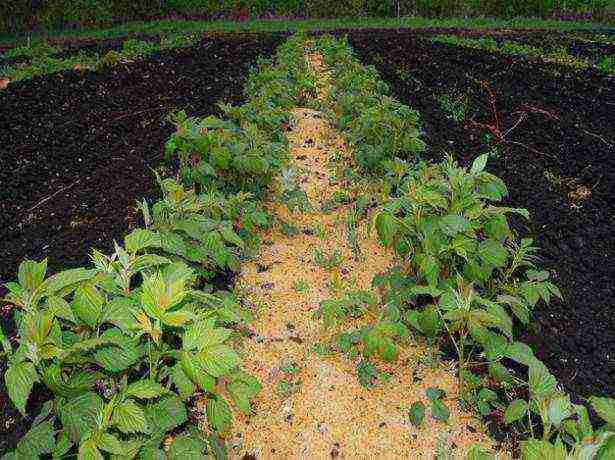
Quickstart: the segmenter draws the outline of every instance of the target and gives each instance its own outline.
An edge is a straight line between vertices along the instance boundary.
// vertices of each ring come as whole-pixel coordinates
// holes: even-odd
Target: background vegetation
[[[215,19],[223,18],[241,20],[257,17],[297,17],[320,18],[343,17],[393,17],[417,15],[429,17],[477,16],[514,17],[546,17],[588,19],[599,21],[612,20],[615,9],[615,0],[527,0],[523,1],[509,0],[340,0],[336,1],[322,0],[47,0],[15,0],[0,3],[0,33],[5,34],[33,30],[53,30],[70,28],[107,26],[114,23],[173,16],[197,16]]]

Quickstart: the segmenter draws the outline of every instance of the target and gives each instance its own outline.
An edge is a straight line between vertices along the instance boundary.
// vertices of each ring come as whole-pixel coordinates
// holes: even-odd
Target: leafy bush
[[[146,227],[131,232],[110,256],[92,251],[93,267],[67,270],[46,278],[46,262],[25,261],[19,266],[18,281],[8,284],[9,293],[3,301],[12,307],[18,334],[17,348],[1,333],[0,341],[9,363],[4,379],[12,402],[25,415],[26,403],[35,385],[44,385],[54,396],[36,417],[35,423],[8,458],[31,458],[52,453],[55,457],[77,454],[79,458],[124,458],[165,456],[162,446],[171,431],[174,438],[168,451],[169,458],[201,457],[219,447],[215,437],[205,442],[196,430],[189,427],[187,406],[197,400],[203,403],[208,424],[214,432],[223,432],[231,422],[230,399],[241,412],[251,412],[251,400],[260,390],[259,382],[239,369],[240,359],[230,343],[236,335],[232,327],[250,320],[250,313],[241,307],[230,292],[216,291],[208,284],[221,272],[236,269],[243,253],[259,241],[253,231],[268,224],[268,215],[261,210],[260,201],[288,148],[281,132],[282,111],[296,96],[283,103],[276,92],[266,91],[268,78],[252,74],[248,91],[253,97],[246,105],[238,107],[222,106],[232,120],[215,118],[191,119],[181,112],[172,118],[178,129],[167,143],[167,154],[179,156],[180,170],[177,178],[157,178],[164,196],[154,204],[139,203]],[[268,69],[278,79],[293,85],[301,67],[300,42],[296,39],[280,50],[277,62]],[[147,54],[155,47],[134,40],[127,43],[121,56]],[[299,96],[305,90],[300,81],[289,93]]]
[[[166,433],[187,422],[186,402],[198,393],[207,400],[209,422],[215,429],[222,430],[228,425],[230,413],[227,402],[216,390],[217,380],[224,377],[229,393],[241,410],[250,411],[249,400],[259,389],[258,382],[237,370],[239,357],[227,343],[233,331],[224,327],[242,320],[246,315],[229,295],[210,293],[197,289],[195,273],[186,265],[146,251],[163,245],[159,236],[147,230],[136,230],[125,238],[123,247],[118,245],[111,256],[93,252],[94,269],[71,269],[46,278],[46,262],[23,261],[19,270],[19,283],[8,283],[9,293],[5,300],[19,309],[15,316],[20,338],[18,348],[10,353],[5,380],[11,400],[22,413],[34,384],[40,381],[54,394],[54,399],[45,404],[29,434],[18,445],[14,458],[52,453],[62,456],[76,446],[80,458],[101,458],[101,452],[132,457],[139,452],[161,452],[161,445]]]

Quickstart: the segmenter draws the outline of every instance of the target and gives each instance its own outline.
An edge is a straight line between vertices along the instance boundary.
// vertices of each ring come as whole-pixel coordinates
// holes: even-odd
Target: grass
[[[583,21],[563,21],[548,19],[520,18],[507,20],[503,19],[481,18],[465,19],[461,18],[439,19],[432,19],[416,17],[406,18],[347,18],[325,19],[276,19],[268,20],[258,19],[241,22],[222,20],[213,21],[199,20],[173,20],[169,19],[146,22],[133,22],[105,29],[94,29],[88,28],[40,33],[18,36],[0,36],[0,46],[14,46],[30,39],[45,38],[90,38],[99,39],[118,38],[138,34],[154,34],[174,32],[262,32],[326,30],[345,28],[361,29],[378,28],[414,28],[418,29],[435,27],[444,28],[467,28],[480,29],[484,28],[537,29],[569,30],[574,29],[599,30],[609,29],[609,25]]]

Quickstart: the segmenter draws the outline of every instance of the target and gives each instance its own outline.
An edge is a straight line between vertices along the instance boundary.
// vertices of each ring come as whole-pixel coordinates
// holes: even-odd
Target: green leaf
[[[148,421],[148,426],[150,426],[152,435],[160,433],[166,433],[172,430],[186,422],[188,418],[186,408],[184,403],[180,398],[173,396],[168,396],[163,398],[155,404],[148,405],[145,409],[145,413]]]
[[[70,435],[73,442],[78,443],[80,439],[96,427],[96,416],[103,406],[103,401],[97,393],[88,392],[69,400],[59,408],[61,422],[63,427]]]
[[[125,371],[132,366],[138,363],[144,354],[143,350],[139,348],[135,344],[119,347],[106,347],[98,350],[94,356],[97,363],[106,370],[116,373]]]
[[[222,376],[238,366],[240,361],[239,357],[231,347],[222,344],[209,347],[199,352],[197,356],[206,371],[215,378]]]
[[[421,425],[425,415],[425,405],[421,402],[414,402],[410,408],[409,413],[409,418],[411,423],[416,427]]]
[[[127,397],[133,397],[141,399],[147,399],[156,398],[168,392],[167,389],[157,382],[150,380],[141,380],[129,385],[122,393]]]
[[[450,416],[450,411],[441,399],[432,399],[431,402],[431,413],[434,419],[446,422]]]
[[[398,226],[397,222],[395,218],[391,213],[387,212],[382,212],[377,215],[375,221],[375,226],[381,241],[383,245],[388,246],[392,245],[396,234],[398,230]]]
[[[204,441],[193,436],[181,436],[174,439],[169,449],[168,455],[170,460],[200,460],[204,458],[203,451],[206,447]]]
[[[589,400],[592,407],[603,420],[612,425],[615,425],[615,399],[611,398],[591,396]]]
[[[154,254],[144,254],[134,258],[130,264],[130,269],[133,271],[138,272],[151,267],[162,265],[170,264],[171,260],[165,257]]]
[[[138,327],[138,324],[133,315],[139,311],[139,307],[131,299],[123,297],[116,297],[106,304],[99,319],[99,323],[109,323],[118,327],[124,332],[129,333]]]
[[[548,400],[548,404],[546,413],[549,423],[558,428],[560,427],[564,420],[572,416],[573,410],[570,400],[570,396],[565,394],[558,394]]]
[[[522,441],[520,444],[522,456],[522,460],[566,460],[567,456],[566,449],[562,446],[555,446],[545,441],[532,439],[527,441]]]
[[[455,214],[451,214],[444,216],[439,219],[439,226],[442,231],[446,234],[450,236],[455,236],[456,234],[468,231],[471,227],[470,222],[463,216]]]
[[[474,175],[481,173],[484,169],[486,165],[488,158],[488,154],[482,154],[474,160],[474,161],[471,168],[470,173]]]
[[[28,260],[23,261],[19,266],[18,273],[18,280],[20,285],[30,293],[34,292],[43,282],[47,269],[47,258],[39,262]]]
[[[148,425],[147,420],[142,408],[131,400],[126,400],[116,405],[113,414],[111,423],[124,433],[128,434],[135,433],[148,433]]]
[[[75,293],[74,299],[72,304],[73,310],[77,316],[89,326],[95,328],[101,315],[105,301],[104,297],[100,294],[96,288],[92,286],[85,286],[77,289]]]
[[[206,413],[209,422],[217,432],[223,432],[230,426],[232,418],[232,414],[228,403],[222,398],[217,397],[209,400],[206,406]]]
[[[251,404],[251,399],[255,397],[260,391],[262,387],[259,381],[254,377],[238,370],[231,378],[233,379],[227,386],[227,388],[231,397],[239,409],[243,412],[248,414],[252,411]]]
[[[494,362],[489,364],[489,375],[499,382],[499,383],[506,384],[510,385],[514,383],[514,379],[512,375],[506,367],[499,362]]]
[[[195,393],[196,389],[195,385],[189,377],[187,376],[182,367],[181,364],[176,364],[171,371],[170,377],[171,381],[175,386],[180,396],[183,400],[187,399]]]
[[[431,387],[426,389],[426,395],[431,401],[439,399],[443,397],[444,395],[444,391],[438,388]]]
[[[149,230],[143,229],[136,229],[124,238],[125,246],[127,251],[134,254],[143,249],[151,247],[160,247],[161,245],[160,238],[158,234]]]
[[[97,446],[96,439],[90,438],[83,441],[79,446],[79,448],[77,460],[104,460],[104,458]]]
[[[543,399],[552,395],[556,389],[557,381],[542,362],[537,360],[529,366],[529,389],[533,396],[538,399]]]
[[[90,279],[95,276],[98,272],[97,270],[89,270],[82,268],[78,268],[74,269],[66,270],[53,275],[44,282],[45,290],[48,295],[55,294],[61,294],[68,290],[72,290],[80,283]]]
[[[512,401],[506,409],[504,415],[504,421],[507,425],[515,422],[521,419],[526,414],[528,406],[525,400],[517,399]]]
[[[183,353],[180,363],[183,370],[187,377],[199,386],[203,390],[209,392],[213,391],[216,383],[215,379],[212,375],[208,374],[201,359],[189,353]]]
[[[59,459],[68,453],[73,445],[73,442],[71,441],[69,433],[66,431],[61,431],[58,436],[53,450],[52,455],[53,460]]]
[[[243,249],[245,245],[242,239],[235,232],[230,225],[228,226],[223,226],[220,230],[221,235],[224,240],[225,241],[238,247]]]
[[[508,253],[503,245],[497,241],[491,239],[480,242],[478,248],[478,256],[488,265],[500,268],[504,266],[508,257]]]
[[[537,361],[530,347],[523,343],[519,342],[514,342],[509,345],[506,351],[506,356],[512,359],[517,362],[525,365],[530,366]]]
[[[34,383],[39,381],[38,374],[33,364],[29,362],[23,362],[10,365],[5,373],[5,383],[10,399],[19,411],[25,416],[25,409],[28,398]]]
[[[466,460],[496,460],[496,456],[490,452],[483,450],[479,443],[474,443],[468,451],[467,455]]]
[[[109,433],[102,433],[99,439],[97,444],[100,449],[109,453],[117,455],[124,455],[125,451],[121,441],[113,435]]]
[[[42,455],[50,453],[53,451],[55,443],[55,430],[51,422],[44,422],[32,427],[20,440],[17,446],[16,451],[18,458],[31,459],[37,458]]]
[[[202,320],[190,326],[186,332],[183,339],[183,349],[192,350],[196,349],[201,350],[221,344],[229,338],[232,332],[230,329],[220,328],[213,327],[213,322],[209,320]]]

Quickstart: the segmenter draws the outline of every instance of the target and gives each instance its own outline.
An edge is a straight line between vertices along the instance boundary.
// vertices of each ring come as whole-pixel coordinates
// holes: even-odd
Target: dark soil
[[[40,259],[48,257],[50,272],[88,264],[89,248],[94,247],[106,251],[138,222],[136,200],[156,198],[157,190],[151,171],[161,160],[165,143],[173,128],[165,119],[169,111],[184,110],[190,115],[206,115],[216,113],[216,102],[237,103],[243,101],[243,88],[249,69],[260,55],[271,55],[282,39],[282,35],[242,34],[206,39],[196,47],[165,52],[141,62],[117,67],[105,74],[68,72],[15,83],[0,93],[0,145],[4,146],[0,160],[0,285],[15,279],[19,262],[25,258]],[[33,417],[21,418],[8,399],[0,380],[0,453],[12,448],[28,428]],[[30,414],[35,414],[45,395],[36,391],[30,401]],[[0,318],[5,332],[12,330],[6,310]],[[5,365],[4,360],[0,364],[0,374],[4,375]],[[5,288],[0,286],[0,296],[4,296]]]
[[[430,43],[424,35],[402,31],[348,32],[351,44],[364,62],[374,64],[397,98],[421,113],[429,157],[440,160],[446,151],[455,155],[462,164],[468,164],[478,155],[489,151],[482,130],[472,125],[472,121],[487,123],[493,118],[486,92],[474,80],[483,80],[495,91],[498,111],[503,118],[504,131],[512,127],[522,114],[513,114],[525,105],[545,112],[530,114],[508,135],[503,154],[496,160],[491,160],[488,167],[506,182],[510,193],[508,204],[529,209],[531,216],[530,222],[515,221],[515,226],[522,236],[532,236],[540,249],[541,265],[553,272],[564,295],[564,301],[555,300],[535,313],[536,327],[523,337],[577,401],[592,394],[613,396],[615,392],[615,282],[615,115],[615,80],[592,71],[577,72],[553,65],[533,63],[521,58],[513,59],[464,48]],[[465,121],[458,123],[447,117],[435,97],[456,88],[463,94],[470,87],[470,102]],[[548,174],[562,181],[547,180]]]

